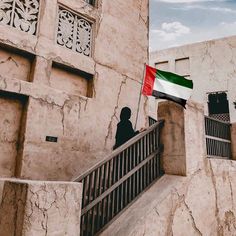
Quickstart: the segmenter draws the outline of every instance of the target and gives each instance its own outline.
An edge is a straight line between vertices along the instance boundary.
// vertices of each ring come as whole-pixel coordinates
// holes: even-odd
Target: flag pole
[[[137,123],[139,114],[140,106],[142,92],[143,82],[145,76],[146,68],[146,63],[144,63],[143,78],[142,79],[140,92],[139,96],[138,107],[136,116],[136,120],[134,128],[135,131],[136,129]]]

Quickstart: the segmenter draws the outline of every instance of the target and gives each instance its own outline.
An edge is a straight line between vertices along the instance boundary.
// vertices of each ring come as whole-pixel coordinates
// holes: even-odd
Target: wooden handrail
[[[94,171],[98,168],[102,166],[102,165],[110,160],[126,149],[131,146],[135,143],[153,130],[158,126],[160,126],[160,129],[164,124],[164,120],[160,120],[146,129],[146,130],[141,133],[138,134],[125,143],[115,150],[109,155],[98,163],[96,164],[78,177],[75,179],[71,181],[75,182],[79,182],[82,181],[84,177],[85,177]]]

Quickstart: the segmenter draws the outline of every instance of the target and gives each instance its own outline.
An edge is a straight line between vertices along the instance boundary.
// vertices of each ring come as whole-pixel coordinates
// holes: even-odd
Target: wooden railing
[[[158,121],[153,118],[149,116],[148,118],[149,126],[150,126],[156,123]]]
[[[99,163],[75,180],[75,181],[83,183],[82,214],[81,212],[81,235],[92,236],[98,232],[119,213],[145,189],[156,179],[160,177],[162,174],[160,163],[160,154],[163,148],[160,142],[160,130],[165,122],[159,121],[152,125],[145,131],[139,134],[117,149],[108,157]]]
[[[221,121],[215,119],[210,117],[205,117],[205,124],[206,140],[207,156],[210,158],[218,158],[231,159],[231,135],[230,128],[231,124]]]

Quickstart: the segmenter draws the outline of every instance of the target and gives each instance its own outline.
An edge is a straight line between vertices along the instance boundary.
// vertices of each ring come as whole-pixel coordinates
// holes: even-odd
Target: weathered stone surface
[[[55,182],[24,181],[14,180],[5,180],[0,183],[4,183],[1,206],[0,209],[0,229],[1,235],[8,236],[32,236],[51,235],[64,236],[66,235],[75,236],[79,235],[80,229],[81,200],[82,190],[82,184],[77,183]]]
[[[196,171],[203,166],[203,162],[204,158],[202,158],[206,156],[206,146],[205,133],[204,112],[203,108],[204,109],[202,104],[196,103],[189,101],[186,106],[186,108],[184,111],[184,129],[186,156],[187,174],[192,174]]]
[[[143,235],[147,236],[154,235],[162,236],[167,235],[207,235],[212,236],[219,235],[235,235],[236,230],[235,219],[236,212],[235,205],[236,182],[235,163],[231,161],[221,160],[207,160],[206,167],[198,171],[190,177],[182,177],[166,175],[158,181],[148,190],[101,234],[103,236],[113,235],[120,236],[124,235],[129,236]]]
[[[36,36],[30,35],[14,28],[9,26],[0,26],[0,39],[1,45],[11,46],[11,60],[5,64],[4,71],[11,69],[11,73],[2,73],[0,77],[0,90],[28,96],[27,112],[20,126],[26,124],[22,136],[24,141],[22,148],[17,155],[17,160],[23,161],[17,167],[17,177],[29,179],[56,180],[70,180],[76,177],[111,152],[120,111],[123,106],[129,106],[132,110],[132,122],[135,123],[137,112],[139,107],[139,114],[137,128],[145,126],[147,112],[147,99],[143,97],[138,105],[141,83],[144,70],[144,64],[148,59],[148,0],[139,1],[133,0],[125,3],[121,0],[97,1],[95,8],[82,0],[75,0],[45,1],[41,0],[39,22]],[[60,46],[56,42],[58,3],[87,18],[94,23],[93,31],[92,56],[88,57]],[[80,70],[93,76],[93,94],[91,98],[86,96],[85,83],[77,83],[77,77],[70,74],[64,76],[65,72],[55,72],[55,64],[71,70],[71,72]],[[54,136],[58,138],[58,143],[50,143],[45,141],[46,136]],[[0,58],[7,59],[4,52],[0,51]],[[13,63],[15,60],[21,67],[16,67]],[[13,53],[16,49],[20,49],[17,55]],[[0,171],[0,177],[4,175]],[[68,76],[68,84],[66,80]]]
[[[191,174],[203,166],[203,156],[205,156],[206,152],[205,144],[203,107],[199,104],[190,102],[186,105],[186,109],[172,102],[164,101],[158,103],[158,110],[157,114],[159,119],[165,120],[165,124],[161,133],[161,141],[164,145],[163,160],[163,167],[166,174],[170,174],[183,175]],[[195,154],[198,153],[198,156]]]
[[[186,154],[185,145],[184,120],[184,116],[183,107],[179,106],[172,102],[160,102],[158,108],[158,119],[162,119],[166,121],[165,122],[163,129],[161,133],[161,141],[164,145],[163,160],[163,167],[166,174],[186,175]]]

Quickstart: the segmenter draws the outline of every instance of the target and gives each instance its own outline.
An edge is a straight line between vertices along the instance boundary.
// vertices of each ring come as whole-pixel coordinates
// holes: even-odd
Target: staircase
[[[114,151],[109,156],[80,176],[74,181],[83,183],[82,209],[81,218],[81,236],[91,236],[98,233],[134,200],[149,186],[157,179],[163,175],[163,171],[161,169],[160,156],[164,146],[160,143],[160,131],[164,124],[164,121],[152,122],[152,125],[145,131],[137,135]]]

